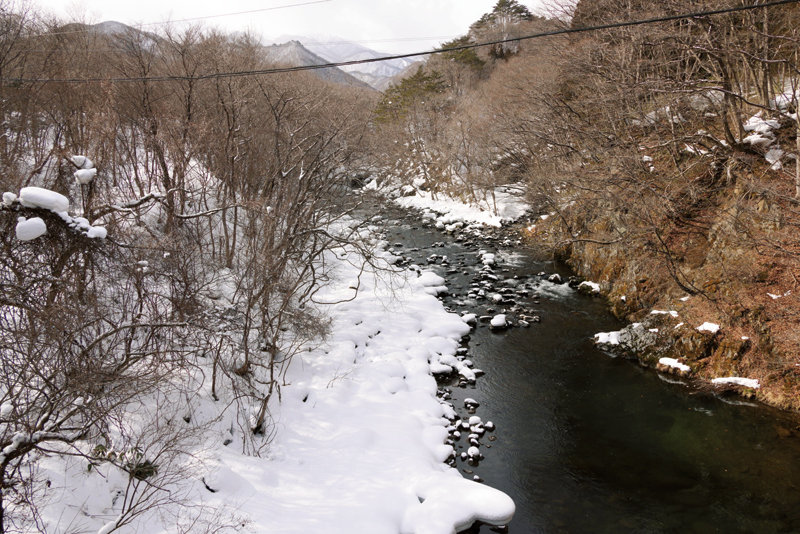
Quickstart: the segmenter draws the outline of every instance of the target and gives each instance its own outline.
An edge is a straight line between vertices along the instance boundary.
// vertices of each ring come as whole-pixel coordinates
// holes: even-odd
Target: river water
[[[462,401],[468,397],[480,402],[476,415],[495,424],[497,429],[481,438],[481,451],[485,458],[476,465],[456,460],[465,477],[481,476],[485,483],[509,494],[517,504],[517,512],[507,531],[513,533],[619,533],[800,532],[800,441],[796,416],[734,397],[723,398],[699,391],[688,382],[604,353],[592,344],[593,333],[621,329],[601,300],[585,296],[535,275],[539,272],[569,274],[564,267],[539,259],[519,246],[494,247],[482,241],[459,242],[396,211],[388,214],[385,237],[398,253],[445,276],[452,294],[443,301],[454,310],[483,314],[500,313],[505,306],[466,297],[479,272],[478,247],[498,253],[496,288],[511,284],[530,289],[531,296],[516,301],[541,317],[541,323],[497,333],[482,325],[474,331],[468,344],[469,358],[486,373],[473,385],[445,384],[459,413],[468,417]],[[458,454],[469,447],[464,436],[454,443]],[[488,533],[495,530],[480,524],[468,532]],[[426,264],[432,253],[439,257]]]

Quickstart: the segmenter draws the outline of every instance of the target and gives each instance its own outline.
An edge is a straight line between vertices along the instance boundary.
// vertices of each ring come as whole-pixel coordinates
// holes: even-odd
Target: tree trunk
[[[796,154],[795,165],[796,169],[795,178],[795,198],[800,199],[800,114],[797,115],[796,122]]]

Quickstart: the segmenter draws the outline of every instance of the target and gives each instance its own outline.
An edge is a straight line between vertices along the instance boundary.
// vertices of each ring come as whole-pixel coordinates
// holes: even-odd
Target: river
[[[445,277],[452,294],[442,300],[454,311],[491,315],[509,307],[466,297],[472,283],[479,283],[479,247],[498,253],[495,288],[529,289],[529,297],[515,297],[519,304],[540,317],[542,322],[494,333],[484,323],[475,329],[467,346],[473,364],[487,373],[474,384],[459,388],[457,381],[443,382],[460,414],[467,416],[464,398],[478,400],[477,416],[496,425],[496,430],[481,437],[482,461],[473,466],[458,458],[456,466],[468,477],[480,476],[486,484],[506,492],[516,502],[517,512],[507,531],[511,533],[619,533],[800,532],[800,444],[798,417],[736,397],[722,397],[696,389],[690,382],[643,367],[630,360],[611,357],[592,344],[593,334],[624,326],[611,316],[602,300],[575,293],[565,285],[552,284],[536,273],[570,275],[565,267],[543,260],[518,245],[501,246],[462,237],[460,242],[395,209],[386,212],[386,239],[395,251]],[[464,436],[454,443],[458,454],[470,447]],[[476,525],[469,533],[497,531],[487,525]]]

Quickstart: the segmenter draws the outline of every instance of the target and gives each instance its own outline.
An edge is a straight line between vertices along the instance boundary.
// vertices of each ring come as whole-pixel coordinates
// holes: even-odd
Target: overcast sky
[[[223,2],[212,0],[41,0],[37,4],[47,11],[63,18],[94,23],[111,20],[133,25],[140,23],[145,25],[144,29],[156,29],[156,25],[149,24],[201,17],[213,17],[202,20],[204,25],[217,27],[229,31],[250,30],[268,40],[285,35],[330,35],[361,43],[378,51],[404,53],[428,50],[444,41],[466,33],[470,24],[492,9],[497,0],[230,0]],[[535,14],[543,0],[521,0]],[[262,11],[226,16],[222,15],[255,10]]]

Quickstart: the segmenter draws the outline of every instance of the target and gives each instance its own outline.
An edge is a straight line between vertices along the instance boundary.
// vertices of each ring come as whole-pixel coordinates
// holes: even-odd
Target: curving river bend
[[[470,360],[487,373],[465,389],[452,382],[447,388],[459,413],[467,416],[463,400],[470,397],[481,403],[476,413],[485,421],[493,421],[498,429],[481,439],[484,458],[476,467],[458,459],[457,466],[469,478],[477,474],[489,485],[504,491],[516,501],[517,512],[507,531],[511,533],[739,533],[800,532],[800,434],[795,416],[739,399],[700,393],[685,382],[602,352],[592,344],[593,333],[619,329],[622,325],[609,314],[602,300],[581,295],[537,277],[538,272],[569,274],[563,267],[544,261],[517,247],[501,247],[470,239],[459,242],[395,209],[387,213],[386,238],[397,253],[424,267],[435,253],[429,267],[446,278],[452,294],[443,301],[454,310],[488,314],[487,307],[498,313],[507,307],[465,297],[481,266],[476,252],[480,247],[498,253],[497,287],[517,275],[517,284],[531,289],[531,297],[517,299],[521,305],[541,316],[541,323],[496,334],[483,325],[474,330],[468,345]],[[464,437],[455,443],[457,454],[469,447]],[[496,530],[482,524],[468,532],[488,533]]]

